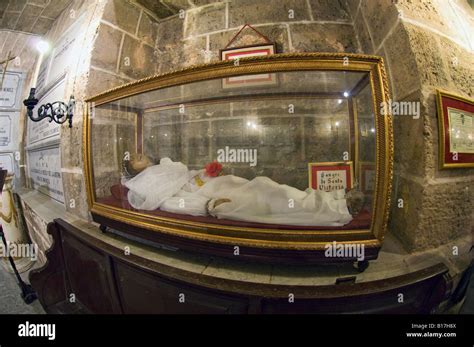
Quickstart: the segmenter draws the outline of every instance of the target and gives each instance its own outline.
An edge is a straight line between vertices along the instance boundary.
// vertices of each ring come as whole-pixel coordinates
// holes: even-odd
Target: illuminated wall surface
[[[78,102],[110,88],[152,75],[219,60],[219,52],[245,23],[249,23],[277,44],[277,52],[341,52],[374,54],[384,58],[390,81],[393,101],[414,101],[419,108],[406,115],[394,116],[395,156],[392,206],[390,211],[389,232],[402,242],[407,251],[422,251],[457,242],[462,249],[469,246],[473,220],[474,169],[438,170],[438,126],[436,112],[435,89],[440,88],[469,98],[473,97],[473,66],[472,9],[466,1],[429,0],[420,2],[364,1],[349,0],[345,1],[243,0],[229,2],[175,1],[164,0],[160,3],[143,0],[130,1],[58,0],[54,6],[45,6],[32,1],[4,1],[0,8],[2,19],[0,27],[0,61],[7,58],[8,52],[20,59],[9,63],[8,72],[21,72],[17,86],[20,92],[15,104],[11,106],[0,104],[1,126],[10,126],[4,116],[11,116],[12,143],[0,149],[0,160],[10,160],[16,175],[16,189],[31,188],[41,191],[58,204],[57,214],[32,207],[35,198],[28,192],[22,203],[32,238],[44,252],[51,241],[46,232],[46,224],[53,218],[68,214],[69,218],[90,219],[87,204],[82,155],[82,108],[77,108],[72,129],[54,124],[25,122],[21,101],[26,98],[37,55],[32,47],[41,34],[53,47],[41,63],[37,86],[40,103],[60,99],[67,100],[72,93]],[[303,147],[291,147],[294,142],[311,145],[311,138],[300,138],[302,129],[314,129],[323,138],[328,128],[308,120],[291,124],[285,119],[269,120],[270,138],[280,138],[278,151],[262,150],[262,160],[269,162],[307,155],[309,160],[312,154],[301,152]],[[222,131],[226,137],[225,125],[216,121],[188,123],[189,133]],[[338,140],[330,139],[325,143],[314,144],[314,150],[320,153],[329,145],[346,146],[347,124],[341,124]],[[304,178],[290,159],[287,172],[279,173],[293,178],[293,185],[304,189]],[[192,147],[180,149],[192,154],[189,164],[201,155],[200,146],[209,146],[196,141]],[[258,37],[249,32],[240,37],[236,45],[248,45],[258,42]],[[41,159],[48,162],[49,179],[38,174]],[[111,129],[105,126],[97,130],[98,141],[109,135]],[[150,153],[159,145],[151,138],[145,145]],[[96,173],[105,180],[112,179],[106,171]],[[156,124],[162,133],[170,124]],[[277,104],[267,105],[263,109],[279,108]],[[236,124],[232,129],[244,128],[246,124]],[[103,166],[115,158],[103,158]],[[128,126],[124,123],[121,130],[126,135]],[[12,75],[7,82],[15,85]],[[331,111],[333,118],[338,116],[337,112]]]

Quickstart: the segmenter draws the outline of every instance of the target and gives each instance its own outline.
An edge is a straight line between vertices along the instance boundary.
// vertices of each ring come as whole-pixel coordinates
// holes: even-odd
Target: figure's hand
[[[215,208],[220,205],[224,203],[231,202],[231,200],[230,199],[222,198],[223,199],[219,199],[215,200],[214,207]]]
[[[216,207],[224,203],[232,202],[231,201],[230,199],[222,198],[220,199],[211,199],[207,202],[206,209],[208,214],[212,216],[214,216],[213,212]]]

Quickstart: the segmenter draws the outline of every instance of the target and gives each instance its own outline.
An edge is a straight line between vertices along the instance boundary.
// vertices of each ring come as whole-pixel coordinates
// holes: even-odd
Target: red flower
[[[216,177],[221,173],[222,169],[222,164],[221,164],[216,161],[214,161],[205,165],[206,175],[212,177]]]

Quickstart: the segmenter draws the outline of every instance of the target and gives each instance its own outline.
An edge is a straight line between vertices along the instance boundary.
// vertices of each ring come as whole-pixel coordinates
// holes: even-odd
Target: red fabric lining
[[[245,227],[291,230],[341,230],[364,229],[370,228],[371,214],[368,210],[361,211],[351,222],[344,226],[340,227],[303,226],[267,224],[220,219],[210,216],[194,216],[182,214],[178,214],[162,211],[158,209],[153,211],[142,211],[134,209],[128,202],[126,197],[128,190],[126,187],[119,185],[115,185],[110,189],[113,195],[98,199],[97,202],[103,204],[127,210],[136,211],[154,216],[178,219],[189,221],[212,224]]]

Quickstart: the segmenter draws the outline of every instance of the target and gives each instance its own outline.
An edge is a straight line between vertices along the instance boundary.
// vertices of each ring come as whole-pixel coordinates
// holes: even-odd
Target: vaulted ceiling
[[[49,31],[53,23],[72,1],[85,1],[83,0],[0,0],[0,61],[13,57],[21,57],[20,63],[16,64],[10,63],[8,69],[27,71],[33,66],[36,53],[31,51],[35,41]],[[5,67],[0,66],[0,71]]]
[[[4,0],[0,2],[0,30],[5,30],[42,35],[48,31],[54,21],[59,15],[69,4],[72,0]]]
[[[193,7],[200,6],[211,3],[216,1],[210,0],[129,0],[130,2],[135,3],[139,5],[145,9],[149,14],[157,20],[160,20],[171,16],[178,13],[181,9],[185,10]]]

